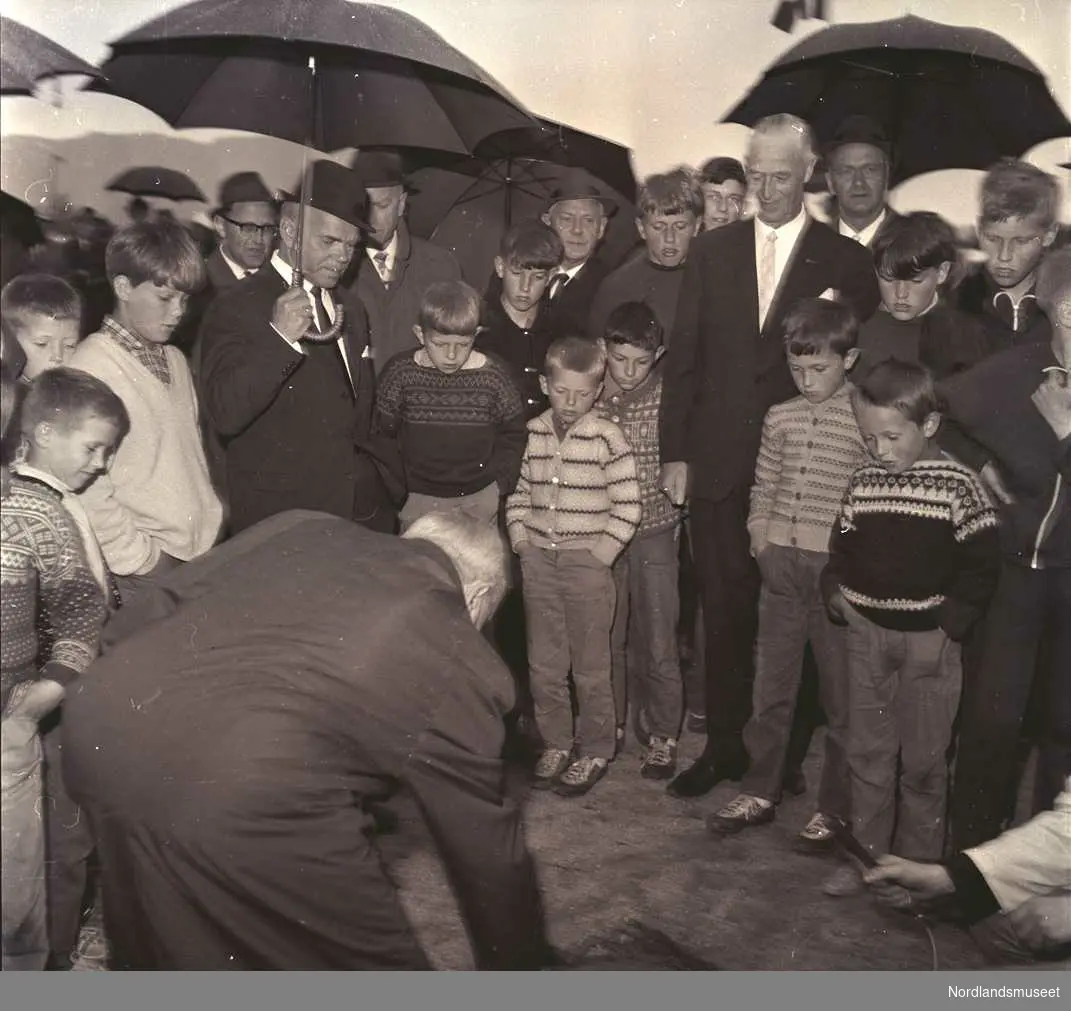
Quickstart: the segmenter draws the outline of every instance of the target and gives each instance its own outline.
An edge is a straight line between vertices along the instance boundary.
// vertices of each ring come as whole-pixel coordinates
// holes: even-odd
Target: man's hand
[[[290,288],[275,301],[271,321],[272,325],[290,341],[296,343],[303,337],[312,320],[312,309],[308,294],[303,287]]]
[[[985,485],[999,503],[1006,505],[1012,505],[1015,500],[1004,484],[1002,476],[993,462],[987,462],[978,474]]]
[[[659,479],[660,487],[674,505],[679,507],[683,506],[687,495],[688,475],[688,465],[684,462],[670,462],[663,465]]]
[[[1034,393],[1031,398],[1038,411],[1053,430],[1058,440],[1062,441],[1071,436],[1071,386],[1065,373],[1053,370],[1049,372],[1043,382]]]
[[[901,908],[916,902],[930,901],[954,893],[954,884],[946,869],[942,865],[919,863],[890,855],[878,857],[878,866],[867,870],[863,874],[864,881],[878,897],[890,904]]]
[[[848,610],[850,606],[841,591],[837,590],[826,602],[826,609],[828,617],[834,624],[842,626],[848,624]]]

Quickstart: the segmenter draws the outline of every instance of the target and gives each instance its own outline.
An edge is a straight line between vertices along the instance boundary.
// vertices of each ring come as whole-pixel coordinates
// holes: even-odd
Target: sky
[[[695,164],[715,154],[741,155],[749,132],[745,127],[718,122],[777,58],[809,34],[828,25],[808,18],[789,35],[769,25],[777,0],[381,0],[420,18],[488,71],[533,112],[609,138],[632,148],[637,176],[683,164]],[[879,20],[911,12],[938,21],[988,28],[1014,44],[1046,74],[1052,91],[1065,110],[1071,109],[1071,0],[826,0],[826,12],[833,23]],[[104,61],[110,41],[177,4],[168,0],[0,0],[0,11],[36,29],[95,64]],[[152,114],[114,98],[80,93],[66,88],[61,109],[32,99],[3,98],[0,133],[60,137],[89,132],[169,132],[169,128]],[[931,205],[959,224],[972,216],[978,173],[954,172],[908,181],[894,195],[894,205],[904,210]],[[1030,160],[1061,175],[1065,190],[1064,220],[1071,220],[1071,174],[1055,168],[1058,162],[1071,161],[1071,140],[1050,142],[1030,154]],[[77,202],[89,202],[102,184],[99,171],[73,172],[68,167],[61,183]],[[29,176],[49,171],[8,156],[1,167],[6,184],[20,185]],[[190,174],[212,189],[219,165],[189,165]],[[114,169],[123,168],[122,149],[117,146]],[[197,131],[199,137],[219,136],[216,131]],[[97,193],[97,207],[107,202]]]

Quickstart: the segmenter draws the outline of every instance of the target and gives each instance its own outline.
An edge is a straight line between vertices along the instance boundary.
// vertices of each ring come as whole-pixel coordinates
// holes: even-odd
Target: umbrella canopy
[[[33,94],[36,83],[42,78],[63,75],[84,75],[98,78],[102,75],[98,69],[39,33],[9,18],[0,16],[0,91],[4,94]]]
[[[189,177],[179,170],[157,166],[144,166],[126,170],[108,183],[106,189],[110,191],[121,192],[137,196],[152,196],[168,198],[175,201],[192,200],[204,202],[206,198],[202,191]]]
[[[165,13],[111,44],[112,55],[102,68],[108,80],[94,87],[147,106],[175,127],[212,127],[244,130],[304,143],[325,152],[347,147],[408,146],[469,155],[492,132],[535,125],[534,119],[489,75],[415,17],[390,8],[344,0],[201,0]],[[315,58],[315,88],[311,86],[309,58]]]
[[[894,144],[892,183],[930,171],[954,168],[987,168],[1003,156],[1017,157],[1041,141],[1071,133],[1071,123],[1055,102],[1040,71],[1005,39],[982,29],[945,25],[910,16],[875,23],[835,25],[810,36],[783,56],[724,121],[752,125],[763,116],[789,112],[808,120],[820,141],[828,141],[847,115],[870,114],[882,123]]]

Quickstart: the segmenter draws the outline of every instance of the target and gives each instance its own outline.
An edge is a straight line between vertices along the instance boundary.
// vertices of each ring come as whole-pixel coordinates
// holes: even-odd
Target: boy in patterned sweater
[[[473,350],[481,309],[479,293],[462,281],[446,281],[429,286],[422,298],[419,321],[413,328],[421,348],[396,355],[385,367],[378,380],[376,413],[378,431],[398,440],[408,494],[400,519],[403,532],[419,518],[430,513],[457,510],[493,524],[497,519],[500,500],[512,491],[516,483],[526,435],[524,410],[519,392],[504,363],[491,354]]]
[[[852,404],[863,439],[874,460],[854,472],[832,540],[830,561],[822,576],[823,593],[831,618],[847,625],[849,707],[847,750],[854,832],[860,843],[877,856],[889,852],[917,861],[934,861],[942,856],[946,824],[947,754],[962,684],[960,643],[987,604],[999,573],[1000,551],[997,514],[975,473],[943,454],[935,441],[941,419],[931,374],[922,366],[891,360],[877,366],[852,392]],[[827,895],[846,895],[863,888],[857,871],[847,864],[825,883]]]
[[[816,665],[821,702],[827,718],[824,758],[816,812],[797,838],[797,848],[807,852],[829,848],[834,841],[829,820],[849,818],[849,791],[845,749],[848,711],[845,636],[843,627],[829,620],[821,595],[819,580],[829,558],[829,539],[852,474],[868,456],[852,410],[846,373],[856,361],[859,325],[849,307],[815,298],[802,300],[785,320],[784,340],[787,362],[801,396],[770,408],[764,422],[748,521],[752,551],[762,574],[752,715],[743,731],[750,762],[738,796],[712,816],[708,825],[717,834],[729,834],[773,820],[781,796],[786,758],[800,684],[805,648],[810,642]]]
[[[530,422],[518,486],[507,501],[506,518],[510,541],[521,559],[531,688],[537,727],[545,745],[534,771],[534,785],[569,797],[586,793],[604,776],[615,753],[615,719],[611,673],[610,634],[616,604],[611,566],[637,530],[642,513],[634,455],[619,427],[591,412],[603,385],[607,356],[605,342],[574,336],[554,340],[547,353],[541,385],[552,406]],[[571,669],[578,708],[575,733],[568,679]]]
[[[660,487],[659,417],[663,378],[656,366],[664,354],[663,329],[649,304],[632,301],[617,306],[607,316],[604,332],[608,353],[607,379],[597,406],[600,415],[620,426],[635,456],[643,513],[635,536],[613,566],[617,603],[611,639],[613,680],[619,746],[623,741],[627,709],[631,705],[636,728],[646,747],[640,775],[653,779],[672,779],[676,765],[677,740],[682,716],[683,694],[677,641],[680,509],[672,504]]]
[[[1,508],[0,579],[3,588],[0,646],[0,678],[3,738],[3,968],[43,968],[49,952],[45,906],[44,843],[41,833],[41,743],[38,724],[60,704],[67,684],[79,676],[96,656],[100,631],[107,614],[105,587],[90,563],[78,520],[67,501],[103,469],[123,431],[124,411],[121,403],[101,382],[70,370],[54,370],[75,376],[74,390],[60,383],[66,396],[54,396],[53,371],[43,372],[31,387],[22,408],[22,428],[31,437],[27,460],[10,479]],[[3,396],[5,429],[11,413],[9,378],[5,371]]]

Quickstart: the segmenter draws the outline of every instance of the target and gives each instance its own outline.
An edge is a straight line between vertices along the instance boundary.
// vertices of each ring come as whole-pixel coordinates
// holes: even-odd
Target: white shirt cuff
[[[301,346],[300,341],[292,341],[282,333],[274,323],[269,324],[276,333],[294,350],[303,355],[306,354],[305,349]]]

